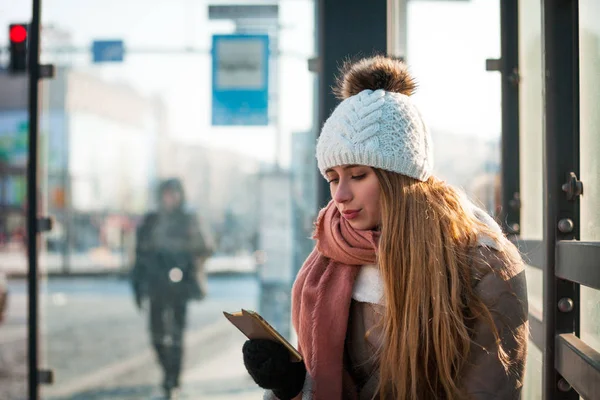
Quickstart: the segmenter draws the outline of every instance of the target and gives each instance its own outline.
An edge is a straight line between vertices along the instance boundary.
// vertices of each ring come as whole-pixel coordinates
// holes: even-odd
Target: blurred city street
[[[515,0],[223,0],[207,1],[85,0],[0,0],[0,400],[166,400],[174,389],[176,400],[262,400],[263,393],[246,371],[241,353],[246,337],[224,317],[223,311],[255,310],[292,344],[299,342],[292,323],[292,288],[302,270],[293,305],[303,304],[298,324],[319,327],[336,305],[351,304],[366,317],[329,318],[327,334],[345,327],[344,365],[357,385],[357,397],[368,397],[373,372],[397,369],[402,361],[353,340],[371,332],[369,308],[362,307],[362,277],[350,303],[320,298],[314,308],[302,297],[323,292],[331,271],[309,270],[317,289],[303,281],[310,264],[323,257],[339,262],[326,248],[330,231],[346,248],[348,231],[377,238],[375,261],[382,282],[366,282],[364,297],[388,304],[378,325],[417,320],[435,334],[391,329],[383,332],[383,343],[413,343],[436,352],[420,351],[409,390],[416,393],[477,390],[486,397],[499,398],[470,377],[482,372],[503,379],[494,359],[497,355],[514,388],[502,382],[495,389],[518,389],[523,400],[600,399],[600,45],[600,0],[563,1]],[[479,253],[524,307],[503,307],[504,294],[479,280],[480,271],[467,272],[467,261],[479,261]],[[452,329],[439,329],[450,314],[433,305],[442,292],[465,303],[453,309],[451,327],[472,335],[468,358]],[[391,306],[398,297],[386,289],[400,281],[388,273],[393,262],[402,267],[404,294],[419,290],[413,308]],[[489,335],[476,335],[483,304],[492,314],[501,349],[485,343]],[[405,378],[387,382],[384,372],[378,385],[406,393]],[[460,360],[476,360],[448,376],[439,360],[455,365]],[[522,254],[524,273],[516,257],[490,217]],[[326,365],[328,354],[305,358],[317,382],[313,360]],[[329,224],[327,204],[347,214]],[[487,262],[487,243],[501,268]],[[299,331],[301,342],[311,342],[309,328]],[[504,328],[519,312],[519,329]],[[300,351],[315,355],[318,349],[303,345]],[[368,364],[350,364],[367,356]]]
[[[69,274],[107,274],[125,272],[124,270],[129,268],[132,263],[126,256],[118,252],[112,252],[102,248],[85,252],[74,252],[69,255],[67,264],[62,254],[55,252],[41,252],[39,259],[39,271],[53,275],[62,274],[66,264]],[[204,267],[207,274],[246,273],[253,273],[256,269],[256,264],[253,255],[219,255],[209,258],[206,262]],[[27,265],[26,255],[23,249],[19,248],[13,251],[7,250],[0,251],[0,271],[10,276],[25,276]]]
[[[160,373],[150,346],[146,329],[147,317],[144,312],[138,312],[134,304],[128,281],[114,278],[54,278],[41,283],[41,365],[54,371],[55,381],[53,385],[43,386],[42,398],[55,400],[72,399],[160,399]],[[182,399],[259,399],[263,395],[245,372],[241,357],[242,335],[222,317],[222,311],[256,307],[259,289],[255,276],[209,276],[209,296],[205,301],[190,304],[186,337],[185,371],[183,375]],[[0,328],[0,399],[5,400],[26,399],[27,353],[26,280],[12,280],[9,285],[10,301],[7,320]]]

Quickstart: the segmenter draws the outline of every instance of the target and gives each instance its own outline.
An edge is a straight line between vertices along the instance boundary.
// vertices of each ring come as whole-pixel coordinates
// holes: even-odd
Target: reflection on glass
[[[585,287],[582,286],[580,290],[581,316],[580,328],[581,332],[581,339],[585,341],[589,346],[593,347],[596,351],[600,351],[600,291]]]
[[[528,354],[526,368],[524,387],[522,393],[522,398],[529,400],[542,400],[542,372],[543,355],[541,350],[537,348],[533,342],[529,340],[528,347]]]
[[[520,231],[522,239],[539,240],[543,239],[543,209],[542,184],[543,180],[542,135],[543,113],[542,80],[541,3],[535,0],[519,1],[519,71],[521,78],[519,89],[520,103],[520,179],[521,219]],[[528,347],[525,383],[522,395],[525,399],[542,400],[542,352],[530,341]],[[526,272],[530,313],[541,316],[543,311],[543,274],[542,270],[526,265]]]
[[[598,153],[600,149],[600,113],[598,113],[598,104],[600,104],[600,77],[598,73],[598,67],[600,63],[600,28],[597,23],[600,16],[600,3],[593,0],[581,0],[579,6],[579,29],[580,65],[580,165],[581,179],[585,186],[585,192],[580,201],[581,241],[600,241],[600,215],[598,211],[600,207],[600,165],[598,161]],[[581,338],[591,346],[600,352],[600,291],[581,287]]]
[[[542,163],[542,124],[543,120],[542,107],[542,86],[541,19],[541,2],[534,0],[519,1],[519,71],[521,78],[519,89],[520,101],[520,178],[521,190],[520,194],[521,202],[521,237],[525,239],[541,240],[543,236],[543,209],[542,184],[543,180]]]
[[[413,97],[429,122],[434,145],[435,175],[450,183],[462,187],[473,200],[492,215],[497,215],[501,204],[500,193],[500,142],[501,120],[501,84],[499,74],[492,74],[479,67],[479,60],[500,57],[499,3],[482,0],[465,2],[437,2],[407,1],[408,18],[407,59],[411,68],[419,76],[419,88]],[[433,61],[439,57],[447,59],[461,59],[460,63],[447,63],[442,69]],[[466,90],[461,94],[456,93],[454,86],[458,80],[466,84]],[[459,42],[465,46],[453,46]],[[465,23],[456,24],[457,20]]]
[[[543,311],[543,273],[541,269],[527,265],[525,270],[527,282],[528,296],[528,301],[530,309],[533,309],[539,312],[540,316]]]

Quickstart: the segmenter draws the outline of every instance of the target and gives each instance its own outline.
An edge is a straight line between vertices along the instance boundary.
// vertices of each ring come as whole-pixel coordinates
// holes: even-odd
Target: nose
[[[350,185],[344,179],[340,179],[339,183],[334,187],[332,187],[331,191],[332,199],[337,203],[344,203],[349,201],[353,198],[353,194]]]

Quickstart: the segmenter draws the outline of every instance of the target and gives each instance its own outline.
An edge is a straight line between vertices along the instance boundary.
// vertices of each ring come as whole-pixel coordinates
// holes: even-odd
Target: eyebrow
[[[346,170],[347,169],[355,167],[359,167],[361,165],[355,164],[352,164],[348,165],[342,166],[342,169]],[[325,171],[325,174],[327,174],[331,172],[335,172],[333,168],[330,168]]]

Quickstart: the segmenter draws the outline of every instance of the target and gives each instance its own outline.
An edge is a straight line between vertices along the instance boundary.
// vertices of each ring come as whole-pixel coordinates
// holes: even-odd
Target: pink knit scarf
[[[353,229],[347,220],[342,218],[334,203],[330,202],[319,214],[314,235],[317,245],[302,267],[294,284],[292,295],[292,313],[293,323],[298,334],[299,349],[304,358],[307,369],[314,382],[314,400],[343,400],[344,348],[353,286],[361,266],[376,263],[376,252],[379,235],[377,231],[361,231]]]

